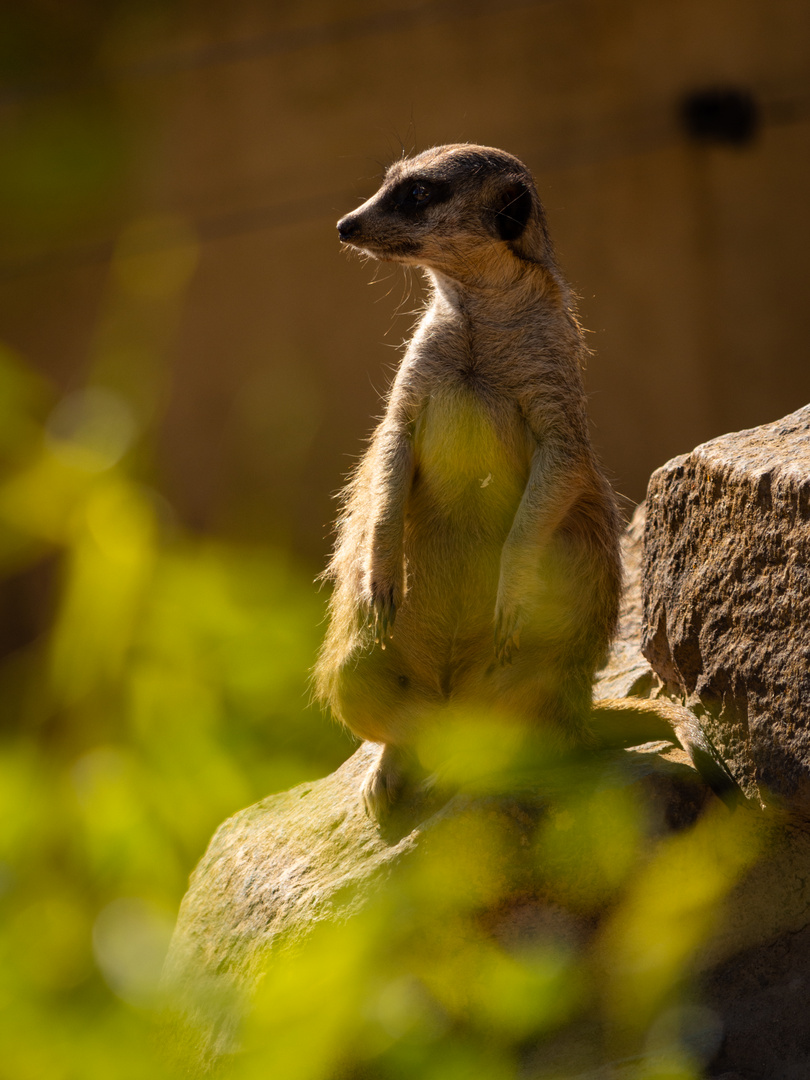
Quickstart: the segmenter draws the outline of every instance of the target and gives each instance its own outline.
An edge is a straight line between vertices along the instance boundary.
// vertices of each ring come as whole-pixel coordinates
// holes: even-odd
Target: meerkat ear
[[[532,211],[533,202],[531,192],[527,186],[521,181],[514,181],[500,194],[495,211],[495,226],[500,238],[505,241],[512,241],[518,239],[525,229]]]

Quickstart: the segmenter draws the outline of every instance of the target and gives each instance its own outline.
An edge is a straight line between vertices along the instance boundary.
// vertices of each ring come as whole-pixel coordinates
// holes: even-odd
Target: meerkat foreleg
[[[555,462],[548,452],[539,447],[534,453],[531,471],[511,528],[501,552],[499,585],[496,602],[494,639],[496,656],[502,665],[510,663],[520,644],[520,634],[527,621],[529,611],[537,610],[542,586],[539,555],[574,504],[583,489],[582,480],[576,468],[563,462]]]
[[[375,439],[375,453],[379,458],[371,504],[375,510],[369,534],[370,541],[366,574],[366,584],[370,618],[373,625],[375,641],[385,648],[385,638],[391,636],[396,613],[403,600],[406,587],[403,543],[406,504],[414,472],[413,444],[408,432],[384,426]]]

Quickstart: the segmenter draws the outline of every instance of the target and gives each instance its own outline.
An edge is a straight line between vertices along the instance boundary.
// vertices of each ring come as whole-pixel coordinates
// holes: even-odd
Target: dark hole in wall
[[[752,143],[757,133],[760,119],[757,104],[752,94],[745,89],[726,87],[700,89],[685,94],[680,103],[680,115],[683,126],[689,138],[698,142],[731,145],[740,147]]]

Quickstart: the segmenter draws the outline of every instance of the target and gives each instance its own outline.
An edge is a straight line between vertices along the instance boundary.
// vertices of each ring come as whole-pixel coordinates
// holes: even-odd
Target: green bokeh
[[[291,550],[269,545],[246,548],[215,535],[195,536],[180,527],[159,491],[154,432],[164,398],[165,354],[198,253],[189,223],[167,215],[129,221],[127,191],[144,124],[105,85],[105,65],[123,65],[152,21],[170,19],[174,4],[13,4],[0,20],[0,71],[14,86],[1,135],[2,256],[12,265],[44,264],[79,237],[119,237],[113,251],[89,243],[87,258],[110,269],[84,385],[61,395],[10,350],[0,347],[0,645],[0,1080],[155,1080],[186,1075],[179,1035],[172,1057],[153,1035],[165,1008],[157,980],[186,878],[223,818],[262,797],[329,772],[352,751],[352,741],[309,703],[308,675],[323,627],[324,598]],[[688,1001],[687,971],[727,892],[754,854],[722,818],[652,850],[645,811],[625,790],[590,776],[567,792],[539,827],[533,852],[551,903],[613,913],[599,943],[601,963],[554,937],[525,949],[501,949],[478,923],[480,908],[498,908],[501,836],[482,821],[461,822],[349,923],[323,925],[302,948],[273,962],[253,1003],[207,1000],[203,1015],[236,1014],[242,1049],[227,1071],[236,1080],[468,1080],[562,1079],[568,1073],[536,1048],[571,1024],[588,1046],[585,1062],[638,1051],[637,1080],[694,1080],[701,1072],[674,1032],[656,1063],[641,1054],[649,1032]],[[519,774],[518,744],[485,717],[465,716],[428,735],[421,752],[444,770],[443,780],[486,793],[491,777]],[[300,402],[316,396],[292,360],[268,357],[270,394],[256,395],[258,409],[274,397],[279,419],[267,437],[274,452],[294,453],[307,435]],[[26,295],[37,312],[43,302],[33,285]]]
[[[91,384],[60,399],[7,350],[0,357],[0,384],[7,389],[0,499],[0,587],[8,598],[40,598],[11,640],[0,665],[4,709],[0,756],[0,1080],[187,1077],[184,1036],[195,1038],[182,1019],[167,1044],[154,1036],[173,1006],[161,997],[160,970],[188,874],[223,818],[264,796],[329,772],[353,750],[351,740],[309,703],[308,675],[322,630],[324,598],[292,552],[185,533],[149,484],[148,434],[125,396],[112,387]],[[532,858],[547,902],[584,920],[610,913],[593,945],[551,933],[522,947],[504,949],[484,927],[480,913],[497,909],[515,883],[503,869],[514,861],[499,825],[485,815],[455,818],[353,920],[320,926],[300,948],[274,957],[251,1002],[201,999],[200,1016],[232,1022],[240,1053],[228,1055],[225,1074],[237,1080],[369,1080],[409,1078],[508,1080],[573,1076],[543,1046],[565,1047],[569,1029],[582,1065],[631,1056],[637,1078],[692,1080],[702,1075],[679,1018],[691,1000],[688,971],[728,892],[756,855],[742,828],[720,806],[694,829],[654,843],[648,815],[629,787],[587,762],[552,769],[541,763],[553,791],[551,810],[539,817]],[[420,747],[450,787],[466,778],[469,794],[527,790],[518,744],[483,716],[453,716]]]
[[[352,751],[352,742],[309,703],[308,672],[317,648],[324,603],[307,569],[288,552],[244,547],[186,535],[166,518],[162,502],[135,473],[138,454],[104,439],[103,408],[113,422],[126,414],[126,405],[111,391],[84,390],[84,423],[54,432],[55,398],[8,350],[0,356],[0,383],[5,388],[4,463],[0,484],[0,568],[5,596],[28,595],[38,579],[48,596],[33,635],[13,642],[0,664],[4,706],[0,754],[0,973],[0,1076],[12,1078],[162,1075],[148,1036],[162,958],[188,874],[223,817],[269,793],[327,773]],[[12,639],[17,627],[7,608]]]

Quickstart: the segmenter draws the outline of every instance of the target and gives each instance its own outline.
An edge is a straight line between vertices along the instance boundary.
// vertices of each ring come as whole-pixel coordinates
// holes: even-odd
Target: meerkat
[[[344,494],[335,550],[325,576],[333,581],[327,633],[314,670],[315,695],[357,736],[385,746],[363,783],[362,797],[370,814],[378,816],[395,800],[403,782],[405,762],[427,724],[440,722],[442,708],[469,706],[543,732],[545,739],[563,748],[598,744],[595,721],[613,711],[634,711],[676,733],[690,751],[704,750],[693,714],[671,703],[631,699],[593,703],[592,686],[616,630],[622,584],[620,537],[622,526],[616,497],[597,460],[589,435],[583,372],[587,350],[571,291],[560,270],[532,175],[518,159],[496,148],[453,143],[398,161],[388,169],[378,193],[337,223],[340,242],[378,260],[421,267],[430,284],[430,300],[394,378],[383,417]]]

